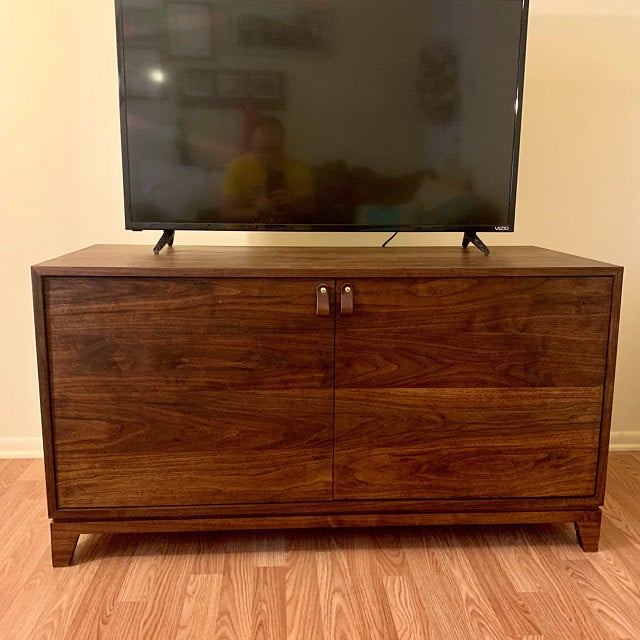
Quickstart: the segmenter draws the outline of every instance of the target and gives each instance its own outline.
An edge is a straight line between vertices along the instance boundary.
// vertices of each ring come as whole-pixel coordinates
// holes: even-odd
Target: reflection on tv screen
[[[512,214],[514,143],[519,132],[518,88],[521,59],[522,2],[518,0],[217,0],[190,2],[160,0],[122,0],[120,36],[126,134],[122,137],[126,160],[129,222],[134,225],[153,223],[243,225],[345,225],[359,227],[473,227],[508,225]]]

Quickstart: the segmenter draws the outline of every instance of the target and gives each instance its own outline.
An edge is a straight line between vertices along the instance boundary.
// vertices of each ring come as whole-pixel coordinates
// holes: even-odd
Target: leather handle
[[[330,316],[330,307],[329,288],[327,284],[321,284],[317,286],[316,292],[317,306],[316,311],[318,316],[326,317]]]
[[[342,286],[341,291],[340,314],[343,316],[349,316],[353,315],[354,308],[353,299],[353,287],[350,283],[346,283]]]

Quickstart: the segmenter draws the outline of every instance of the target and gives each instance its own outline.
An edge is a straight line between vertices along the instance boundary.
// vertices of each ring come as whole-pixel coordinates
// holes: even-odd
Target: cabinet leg
[[[66,528],[52,522],[50,526],[52,565],[54,567],[63,567],[70,565],[80,534],[67,532]]]
[[[597,552],[599,547],[602,513],[599,508],[597,511],[589,512],[585,518],[574,523],[578,540],[584,552]]]

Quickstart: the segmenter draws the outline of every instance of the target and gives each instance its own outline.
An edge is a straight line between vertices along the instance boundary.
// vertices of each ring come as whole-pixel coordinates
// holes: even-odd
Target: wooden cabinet
[[[622,270],[618,267],[534,248],[496,248],[491,257],[455,249],[318,249],[178,247],[156,257],[145,247],[97,246],[33,267],[33,279],[48,497],[54,565],[69,563],[79,533],[237,528],[505,522],[575,522],[584,548],[596,549],[604,491]]]

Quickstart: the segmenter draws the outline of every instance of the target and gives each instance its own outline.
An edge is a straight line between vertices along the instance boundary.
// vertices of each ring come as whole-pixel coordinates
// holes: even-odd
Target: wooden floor
[[[584,554],[576,543],[573,525],[552,525],[407,529],[267,532],[81,537],[72,568],[51,569],[41,460],[0,460],[0,640],[49,638],[76,640],[99,638],[123,640],[206,639],[387,640],[524,639],[640,639],[640,453],[613,453],[611,458],[600,553]]]

